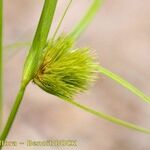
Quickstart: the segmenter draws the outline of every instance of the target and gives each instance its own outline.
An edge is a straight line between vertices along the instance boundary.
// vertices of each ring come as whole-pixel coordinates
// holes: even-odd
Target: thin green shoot
[[[7,50],[12,49],[10,50],[15,49],[16,49],[24,47],[27,47],[31,46],[31,42],[27,41],[25,42],[17,42],[10,44],[4,46],[3,49]]]
[[[11,112],[8,119],[5,127],[0,137],[0,141],[5,141],[12,125],[18,111],[18,109],[20,105],[25,91],[27,84],[22,84],[20,89],[16,98],[16,100],[14,104]],[[0,150],[1,150],[3,146],[1,143],[0,146]]]
[[[97,12],[98,12],[104,1],[105,0],[94,0],[93,4],[91,5],[88,11],[81,21],[77,25],[70,34],[70,36],[71,36],[75,39],[77,39],[83,32],[88,26],[91,22],[95,16]]]
[[[3,0],[0,0],[0,129],[2,128],[3,114]]]
[[[58,24],[54,33],[52,37],[52,41],[54,41],[57,34],[59,30],[66,15],[70,7],[73,0],[70,0],[61,18]]]

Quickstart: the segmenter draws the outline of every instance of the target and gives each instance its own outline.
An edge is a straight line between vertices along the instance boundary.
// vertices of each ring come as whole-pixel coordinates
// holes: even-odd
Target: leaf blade
[[[76,25],[76,26],[70,34],[70,36],[74,37],[74,39],[77,39],[87,27],[96,14],[98,10],[99,10],[102,5],[104,0],[94,0],[91,6],[85,15],[79,23],[79,24]]]
[[[123,79],[119,76],[116,74],[115,74],[107,69],[101,66],[98,66],[98,71],[103,74],[115,81],[124,87],[137,96],[141,98],[144,102],[149,103],[150,103],[150,97],[146,96],[143,92],[138,89],[130,83]]]
[[[3,115],[2,117],[3,113],[3,0],[0,0],[0,130],[2,126],[2,119]]]
[[[53,18],[55,11],[57,3],[57,0],[45,0],[45,1],[42,12],[40,19],[35,35],[34,39],[25,63],[23,75],[23,82],[29,82],[33,77],[35,72],[38,68],[40,62],[41,54],[42,56],[42,51],[44,47],[46,44],[49,31],[50,30],[53,19]]]
[[[147,129],[143,127],[136,125],[132,123],[127,122],[122,120],[109,115],[99,111],[97,111],[88,107],[89,106],[83,105],[73,100],[67,100],[61,99],[83,110],[91,114],[99,117],[111,122],[121,126],[126,127],[130,129],[132,129],[136,131],[142,132],[146,134],[150,134],[150,129]]]

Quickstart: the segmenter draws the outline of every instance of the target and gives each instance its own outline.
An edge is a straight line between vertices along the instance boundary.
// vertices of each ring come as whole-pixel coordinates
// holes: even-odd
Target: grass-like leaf
[[[123,79],[119,76],[105,68],[101,66],[100,66],[97,68],[100,73],[103,74],[112,79],[124,87],[130,91],[134,94],[141,98],[144,102],[150,103],[150,97],[146,96],[143,92],[138,89],[130,83]]]
[[[3,32],[2,34],[3,30],[3,0],[0,0],[0,130],[2,126],[2,121],[3,107],[3,52],[2,47],[3,49],[3,43],[2,45],[3,41]]]
[[[89,106],[83,105],[73,100],[63,100],[85,111],[90,113],[91,114],[95,115],[111,122],[122,126],[125,127],[136,130],[137,131],[144,132],[142,133],[150,134],[150,129],[147,129],[136,125],[125,121],[119,119],[111,116],[99,111],[97,111],[88,107]]]
[[[76,39],[79,37],[88,26],[91,22],[92,20],[95,16],[98,11],[102,5],[104,1],[105,0],[93,0],[93,3],[90,7],[86,14],[77,25],[70,34],[70,35]]]

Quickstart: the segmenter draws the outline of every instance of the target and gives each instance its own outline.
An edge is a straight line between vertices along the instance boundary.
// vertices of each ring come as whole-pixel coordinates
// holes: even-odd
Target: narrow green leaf
[[[3,41],[3,32],[2,34],[3,30],[3,0],[0,0],[0,130],[2,126],[2,121],[3,107],[3,51],[2,53],[3,49],[2,51]]]
[[[33,77],[35,73],[39,66],[40,60],[42,53],[43,50],[46,44],[48,35],[52,22],[55,10],[57,4],[57,0],[45,0],[45,1],[42,13],[37,30],[31,47],[28,57],[27,57],[24,69],[23,77],[23,81],[25,82],[29,82]]]
[[[91,114],[95,115],[111,122],[122,126],[125,127],[138,131],[148,134],[150,134],[150,129],[147,129],[136,125],[122,120],[116,118],[106,114],[102,112],[98,111],[92,109],[87,106],[81,104],[73,100],[63,100],[85,111],[90,113]]]
[[[70,7],[73,0],[70,0],[61,18],[58,24],[54,33],[52,37],[52,41],[54,41],[57,34],[59,30],[66,15]]]
[[[94,1],[86,14],[83,18],[79,23],[78,25],[77,23],[77,25],[71,33],[70,35],[75,38],[75,39],[79,37],[84,30],[85,30],[96,14],[98,10],[99,10],[102,5],[104,0],[94,0]]]
[[[99,72],[107,76],[117,82],[124,87],[133,93],[137,96],[139,97],[144,101],[148,103],[150,103],[150,97],[146,96],[144,93],[139,90],[134,86],[125,80],[123,79],[119,76],[113,73],[105,68],[101,66],[99,66],[98,69]]]

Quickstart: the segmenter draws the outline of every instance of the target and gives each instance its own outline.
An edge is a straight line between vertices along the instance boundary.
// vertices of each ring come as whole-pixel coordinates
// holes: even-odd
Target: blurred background
[[[10,140],[25,141],[29,139],[34,140],[63,139],[77,140],[77,147],[32,147],[20,146],[13,148],[16,150],[54,150],[114,150],[150,150],[150,136],[121,127],[94,116],[60,100],[59,98],[46,93],[32,83],[28,87],[23,101],[8,138]],[[146,0],[127,0],[123,1],[117,0],[106,0],[94,20],[86,31],[77,42],[77,47],[90,47],[96,53],[98,60],[102,65],[121,76],[149,95],[150,93],[150,8],[150,1]],[[85,93],[76,97],[76,100],[81,103],[119,118],[145,127],[150,128],[150,112],[149,105],[143,102],[137,97],[107,77],[100,75],[98,81]],[[20,41],[32,41],[43,4],[43,0],[5,0],[5,41],[5,45]],[[8,49],[4,51],[5,59],[5,121],[10,111],[20,84],[23,64],[29,48],[25,47],[16,49]],[[72,28],[81,18],[93,0],[76,0],[73,3],[65,19],[61,28],[61,32],[69,32]],[[53,32],[57,24],[68,1],[69,0],[59,0],[52,29]],[[14,149],[6,147],[5,150],[9,150]]]

